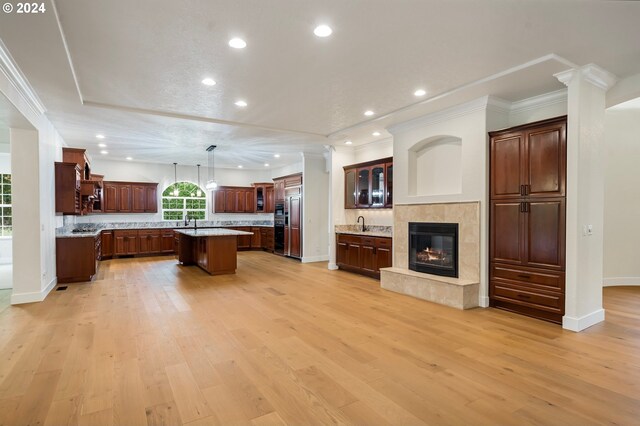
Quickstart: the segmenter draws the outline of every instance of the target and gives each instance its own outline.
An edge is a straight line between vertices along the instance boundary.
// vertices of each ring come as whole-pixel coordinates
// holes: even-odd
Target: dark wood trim
[[[388,158],[383,158],[375,160],[360,163],[343,166],[343,170],[345,170],[355,168],[360,168],[367,167],[380,164],[388,163],[392,163],[393,161],[393,157],[386,157]]]

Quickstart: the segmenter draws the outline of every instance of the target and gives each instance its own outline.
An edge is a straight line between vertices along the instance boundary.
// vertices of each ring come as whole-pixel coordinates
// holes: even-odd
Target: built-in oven
[[[285,203],[281,202],[277,202],[275,205],[274,216],[274,218],[283,217],[284,217],[285,213]]]

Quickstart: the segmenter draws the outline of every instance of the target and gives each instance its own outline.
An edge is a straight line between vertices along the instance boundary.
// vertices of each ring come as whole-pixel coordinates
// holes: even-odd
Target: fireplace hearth
[[[439,223],[409,222],[409,269],[420,272],[443,276],[454,277],[458,277],[458,223]]]

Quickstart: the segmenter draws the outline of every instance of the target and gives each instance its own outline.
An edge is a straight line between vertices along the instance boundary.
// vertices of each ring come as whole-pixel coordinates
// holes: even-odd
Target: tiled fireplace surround
[[[456,203],[401,205],[394,205],[393,267],[381,269],[381,286],[385,289],[441,304],[461,309],[468,309],[478,306],[480,273],[480,202],[466,202]],[[459,224],[459,278],[444,277],[417,272],[408,269],[408,222],[438,222]]]

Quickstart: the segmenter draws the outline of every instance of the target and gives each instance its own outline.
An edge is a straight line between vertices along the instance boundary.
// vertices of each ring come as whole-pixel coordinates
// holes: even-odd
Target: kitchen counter
[[[205,237],[226,236],[249,235],[253,235],[253,233],[249,232],[219,228],[203,229],[199,228],[197,229],[174,229],[175,232],[186,235],[192,237]]]
[[[175,221],[167,222],[135,222],[113,223],[81,224],[71,226],[69,225],[56,229],[56,238],[70,238],[93,237],[99,235],[101,231],[116,230],[160,229],[187,230],[191,230],[195,229],[193,225],[188,226],[180,225],[176,225]],[[269,221],[258,221],[254,222],[242,221],[198,221],[198,230],[207,229],[233,227],[261,227],[273,228],[273,222]],[[82,229],[96,229],[92,232],[72,233],[73,228]]]
[[[362,231],[360,225],[335,225],[335,234],[344,234],[364,236],[392,238],[392,227],[390,226],[371,225],[367,226],[365,231]]]

